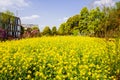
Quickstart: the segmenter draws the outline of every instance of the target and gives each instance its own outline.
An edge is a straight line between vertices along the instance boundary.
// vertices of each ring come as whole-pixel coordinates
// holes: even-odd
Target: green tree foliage
[[[85,7],[81,10],[80,14],[79,27],[80,33],[84,35],[88,34],[88,30],[86,29],[88,29],[88,25],[89,19],[88,20],[89,13],[89,9],[88,11],[87,7]]]
[[[101,24],[101,21],[104,15],[100,10],[98,7],[95,9],[90,10],[90,12],[88,18],[88,27],[89,35],[92,36],[90,35],[94,36],[98,36],[99,34],[99,37],[102,33],[100,29],[101,27],[98,25]],[[100,35],[100,33],[101,33],[101,34]]]
[[[120,20],[119,13],[119,5],[120,1],[119,3],[118,1],[114,7],[104,7],[103,11],[104,15],[103,20],[102,18],[101,23],[103,28],[104,34],[106,38],[113,37],[118,37],[119,32],[118,34],[119,30],[120,32],[119,27]],[[100,29],[102,29],[101,27]]]
[[[116,15],[115,20],[118,27],[117,26],[118,36],[120,39],[120,1],[116,3],[116,13],[113,14]]]
[[[116,2],[116,6],[115,6],[117,10],[120,10],[120,1],[118,2]]]
[[[74,29],[72,32],[73,35],[75,36],[79,35],[79,30],[78,29]]]
[[[56,26],[53,26],[52,31],[52,35],[57,35],[57,30]]]
[[[40,31],[38,26],[34,26],[33,25],[32,30],[39,30]]]
[[[4,13],[11,16],[14,16],[14,13],[8,10],[4,11],[6,12],[2,12]]]
[[[65,27],[66,23],[62,23],[59,28],[58,30],[58,34],[61,35],[65,35]]]
[[[9,23],[9,19],[10,20],[12,24],[14,20],[14,16],[13,18],[14,14],[14,13],[8,10],[5,11],[5,13],[4,11],[0,17],[2,25],[1,25],[3,29],[5,28],[7,23]]]
[[[80,35],[94,36],[99,37],[112,37],[119,36],[116,34],[119,34],[120,30],[120,2],[117,2],[115,6],[113,7],[107,7],[105,6],[101,9],[98,8],[100,7],[93,8],[95,9],[88,10],[87,6],[86,8],[85,6],[80,12],[80,14],[75,15],[69,18],[66,22],[61,24],[58,30],[59,34],[63,35],[67,35],[76,34],[76,33]]]
[[[80,16],[79,18],[79,16],[81,15],[77,14],[73,16],[68,19],[66,23],[65,29],[65,33],[68,34],[72,34],[72,33],[74,30],[75,29],[78,27],[79,23]]]
[[[43,33],[42,31],[43,35],[49,36],[50,34],[51,36],[51,28],[50,30],[49,26],[46,26],[43,31]]]

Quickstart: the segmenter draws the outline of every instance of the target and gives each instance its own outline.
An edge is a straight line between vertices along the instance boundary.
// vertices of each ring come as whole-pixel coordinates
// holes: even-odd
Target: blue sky
[[[10,10],[11,11],[15,13],[15,15],[19,16],[21,18],[22,22],[22,24],[35,24],[39,25],[39,26],[42,31],[45,26],[49,26],[51,27],[55,26],[59,27],[60,24],[66,21],[69,17],[79,13],[82,8],[86,6],[86,7],[91,8],[94,6],[101,6],[101,4],[105,4],[106,6],[106,4],[115,5],[113,4],[117,1],[120,1],[120,0],[0,0],[0,11]]]

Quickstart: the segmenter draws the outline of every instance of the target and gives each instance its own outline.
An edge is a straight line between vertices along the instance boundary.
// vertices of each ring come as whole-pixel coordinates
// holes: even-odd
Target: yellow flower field
[[[26,79],[33,80],[65,80],[113,80],[117,80],[117,79],[120,74],[120,56],[116,54],[114,42],[106,42],[105,40],[98,38],[83,37],[77,36],[59,36],[55,37],[44,37],[38,38],[24,39],[16,41],[12,41],[0,42],[0,80],[22,80]]]

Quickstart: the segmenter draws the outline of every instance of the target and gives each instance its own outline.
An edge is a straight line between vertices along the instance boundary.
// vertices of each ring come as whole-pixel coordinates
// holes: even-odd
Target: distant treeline
[[[120,2],[118,2],[114,5],[116,6],[108,7],[104,6],[101,8],[97,7],[93,9],[90,10],[86,7],[82,8],[82,9],[79,14],[77,14],[69,18],[66,22],[61,24],[58,30],[57,30],[55,26],[52,29],[52,30],[47,26],[45,27],[42,33],[42,35],[77,35],[86,36],[103,37],[115,37],[119,36],[120,26]]]
[[[100,37],[104,37],[102,38],[107,37],[105,38],[109,37],[116,38],[116,37],[120,37],[120,0],[119,2],[115,2],[117,3],[113,6],[111,7],[102,6],[102,8],[97,7],[93,9],[90,9],[90,10],[86,7],[82,8],[80,12],[80,13],[70,17],[67,21],[61,24],[57,30],[56,26],[52,27],[52,29],[51,30],[49,26],[45,26],[45,27],[41,33],[38,27],[39,26],[33,26],[35,27],[31,28],[24,29],[24,27],[21,28],[21,38],[35,37],[44,36],[66,35],[74,35],[87,36]],[[1,37],[4,37],[3,32],[5,32],[1,29],[0,31],[1,39],[4,39]],[[12,15],[14,15],[11,12],[7,11],[7,14]],[[5,21],[9,20],[8,19],[5,15]],[[6,26],[1,26],[4,27]]]

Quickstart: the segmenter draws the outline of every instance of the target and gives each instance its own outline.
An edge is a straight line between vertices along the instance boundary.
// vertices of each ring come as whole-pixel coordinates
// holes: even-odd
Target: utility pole
[[[16,15],[18,18],[18,10],[16,10]]]

